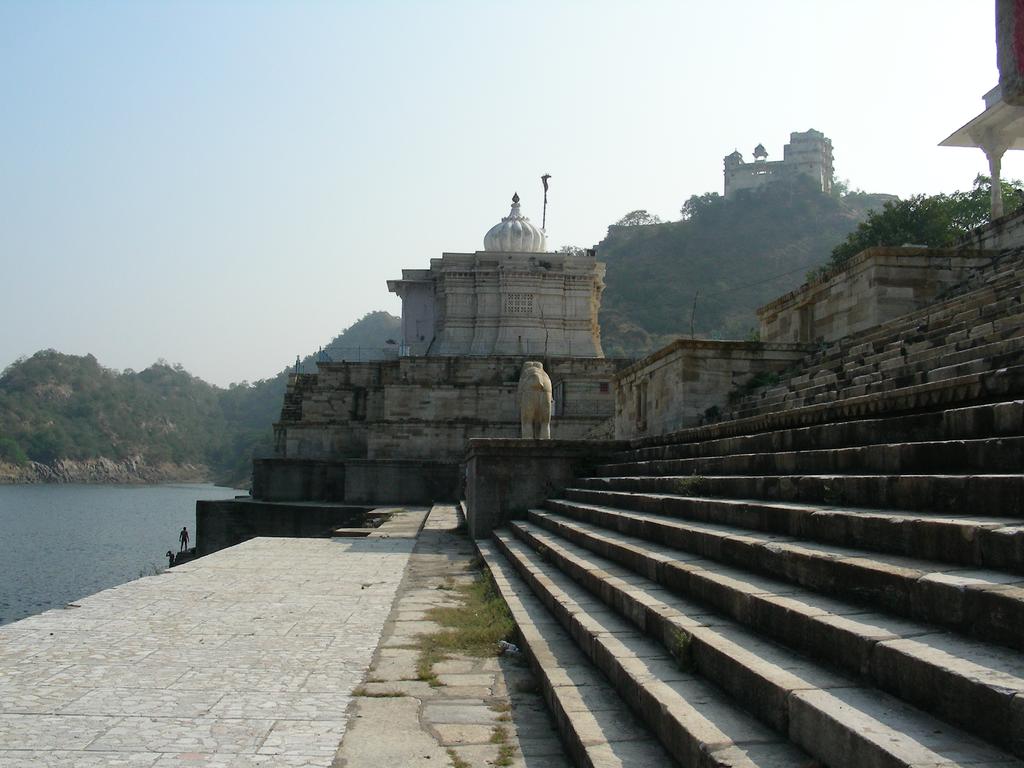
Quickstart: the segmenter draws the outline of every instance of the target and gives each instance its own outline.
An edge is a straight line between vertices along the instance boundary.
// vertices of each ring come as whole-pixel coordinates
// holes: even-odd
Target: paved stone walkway
[[[132,766],[208,766],[219,768],[330,766],[346,728],[351,693],[364,676],[376,648],[415,540],[410,538],[318,539],[260,538],[152,576],[86,597],[72,607],[50,611],[0,628],[0,767],[5,768]]]
[[[518,768],[570,768],[551,720],[527,663],[512,657],[477,658],[460,655],[435,665],[439,686],[417,679],[417,635],[441,629],[426,617],[431,607],[457,605],[458,593],[449,587],[471,581],[480,574],[474,565],[475,548],[467,536],[454,533],[458,522],[455,507],[436,505],[431,511],[409,563],[370,672],[349,709],[351,719],[335,764],[339,768],[398,768],[408,766],[471,768],[512,765]]]

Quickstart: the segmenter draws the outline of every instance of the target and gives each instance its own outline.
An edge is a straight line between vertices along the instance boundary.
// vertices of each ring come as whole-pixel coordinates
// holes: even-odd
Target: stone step
[[[936,327],[947,328],[959,323],[970,323],[973,318],[980,317],[985,307],[1004,298],[1019,295],[1021,288],[1021,277],[1008,273],[987,284],[908,314],[851,337],[851,343],[873,343],[877,346],[884,345],[890,338],[923,326],[927,329]]]
[[[716,684],[741,707],[828,766],[899,766],[999,764],[1021,765],[1009,755],[895,698],[828,669],[788,649],[761,638],[698,603],[676,595],[653,582],[528,523],[515,522],[512,530],[550,565],[537,568],[550,577],[556,567],[648,635],[654,637],[697,674]],[[948,747],[956,743],[955,755]]]
[[[763,413],[770,413],[790,407],[798,407],[796,402],[797,398],[793,392],[788,391],[784,394],[779,394],[755,400],[746,398],[736,402],[726,413],[726,417],[730,419],[743,419]]]
[[[877,371],[883,371],[894,363],[898,364],[904,360],[904,354],[902,342],[897,341],[895,348],[892,343],[885,344],[882,350],[872,355],[866,356],[863,361],[864,366]]]
[[[995,361],[1000,355],[1010,355],[1024,348],[1024,336],[1020,336],[1020,325],[1024,325],[1024,316],[1020,316],[1020,324],[1011,329],[1013,335],[1006,339],[1002,331],[992,331],[990,336],[970,338],[966,340],[928,347],[911,354],[890,354],[874,366],[875,370],[888,378],[897,378],[928,371],[935,368],[952,366],[971,362],[977,359]],[[856,369],[849,374],[844,376],[844,380],[851,383],[854,377],[869,372],[862,369]]]
[[[899,341],[941,338],[959,327],[971,327],[977,318],[1006,315],[1006,307],[1018,304],[1022,281],[1017,277],[1011,277],[1001,282],[980,288],[971,293],[961,295],[922,309],[863,332],[839,341],[846,354],[865,357],[879,353]]]
[[[1024,702],[1024,660],[1019,653],[965,639],[924,624],[877,613],[865,613],[863,608],[802,590],[784,582],[760,577],[695,556],[680,557],[676,550],[539,510],[529,517],[546,530],[578,546],[602,556],[675,592],[706,606],[751,630],[850,674],[1019,755],[1024,749],[1024,731],[1019,730]]]
[[[729,420],[636,440],[631,446],[635,449],[726,438],[764,432],[878,417],[890,417],[1012,399],[1024,393],[1024,366],[1013,366],[1008,368],[963,376],[954,379],[907,387],[845,399],[833,403],[808,406],[761,414],[746,418]]]
[[[873,385],[876,391],[949,379],[970,374],[978,374],[1021,363],[1024,358],[1024,335],[964,349],[948,348],[931,357],[915,362],[909,362],[900,355],[893,356],[891,366],[878,366],[877,371],[884,377]],[[786,394],[777,393],[771,398],[761,398],[758,392],[747,395],[735,404],[735,410],[763,412],[775,407],[789,395],[805,402],[829,402],[839,399],[844,391],[854,385],[854,379],[861,379],[875,369],[870,366],[864,366],[842,376],[837,382],[823,384],[814,382],[790,387]]]
[[[584,521],[748,571],[789,582],[803,588],[917,620],[933,623],[988,641],[1024,650],[1024,576],[1003,571],[973,568],[831,544],[804,541],[794,537],[714,523],[690,522],[656,515],[618,510],[595,510],[576,504],[558,510]]]
[[[925,438],[935,440],[966,440],[999,436],[1012,437],[1024,434],[1024,400],[1011,400],[949,410],[880,419],[859,419],[831,424],[777,430],[692,442],[678,442],[613,453],[608,460],[617,464],[660,459],[689,459],[736,454],[756,454],[777,451],[808,451],[892,442],[910,442]]]
[[[903,331],[900,336],[909,336],[914,340],[908,344],[904,338],[888,341],[862,342],[850,347],[860,349],[881,347],[879,351],[860,357],[858,365],[852,367],[841,345],[834,345],[824,353],[816,353],[805,359],[805,373],[793,377],[783,385],[807,402],[828,401],[822,395],[829,391],[822,386],[821,376],[830,371],[841,378],[831,386],[833,390],[849,386],[854,378],[862,378],[873,371],[881,371],[889,377],[905,377],[936,369],[948,369],[944,376],[951,377],[962,371],[980,370],[981,363],[971,363],[975,359],[1004,365],[1018,359],[1007,356],[1020,345],[1020,330],[1024,325],[1024,312],[1008,315],[1004,315],[979,323],[981,316],[964,319],[960,326],[941,324],[936,328],[923,332],[910,333]],[[750,403],[760,400],[763,390],[749,394],[737,409],[742,412],[751,409]],[[781,396],[778,385],[773,385],[773,400]],[[979,349],[978,354],[971,356],[970,349]],[[1014,300],[1019,307],[1019,297],[1015,296]],[[763,403],[761,409],[774,403]],[[997,362],[996,355],[1003,355]],[[955,365],[965,366],[956,370]]]
[[[635,712],[642,713],[642,719],[677,762],[686,767],[744,768],[810,765],[810,757],[733,704],[727,696],[680,664],[663,646],[638,631],[565,575],[545,563],[538,553],[506,533],[497,532],[493,541],[540,601]]]
[[[567,752],[575,765],[590,768],[617,768],[670,765],[673,761],[651,732],[631,714],[627,705],[550,614],[491,541],[477,541],[478,551],[516,623],[518,638],[541,687],[541,692],[553,716]]]
[[[959,515],[932,515],[896,510],[875,510],[748,499],[726,499],[666,494],[647,494],[570,488],[563,491],[562,498],[547,500],[544,507],[556,511],[565,511],[574,504],[606,509],[659,515],[697,522],[716,522],[726,525],[892,554],[917,557],[928,560],[1024,573],[1024,518],[983,517]]]
[[[837,399],[843,399],[853,397],[858,397],[867,394],[871,391],[869,384],[860,384],[856,385],[850,386],[839,391]]]
[[[588,489],[785,501],[879,509],[924,510],[942,513],[969,509],[981,515],[1024,517],[1024,474],[941,475],[937,474],[806,474],[802,475],[640,476],[596,476],[577,478],[575,486]]]
[[[939,361],[938,367],[931,368],[922,374],[924,382],[932,382],[946,380],[972,374],[976,374],[999,369],[1005,367],[1019,365],[1022,359],[1022,353],[1019,349],[1011,352],[1001,353],[990,358],[977,358],[958,363],[946,365],[943,361]],[[920,382],[921,376],[914,376],[915,383]],[[893,377],[895,382],[900,383],[901,378]]]
[[[812,383],[791,391],[797,398],[806,401],[814,401],[814,398],[820,395],[837,392],[837,387],[835,383],[829,383],[819,384]],[[750,399],[757,402],[752,396]]]
[[[625,462],[599,465],[593,471],[599,476],[668,475],[731,475],[824,474],[851,472],[887,474],[946,473],[964,474],[972,472],[1009,473],[1020,471],[1024,466],[1024,437],[965,440],[895,443],[841,448],[732,454],[724,456]]]

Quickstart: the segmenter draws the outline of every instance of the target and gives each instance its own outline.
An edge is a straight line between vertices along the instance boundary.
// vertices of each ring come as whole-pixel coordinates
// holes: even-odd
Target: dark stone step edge
[[[776,645],[776,650],[793,661],[782,667],[740,643],[733,642],[713,626],[695,621],[657,600],[643,600],[628,583],[618,586],[618,579],[593,562],[588,569],[586,561],[574,560],[571,551],[559,552],[553,542],[544,543],[525,523],[514,522],[513,533],[537,552],[543,550],[545,560],[665,647],[682,647],[679,653],[691,662],[697,673],[718,685],[736,702],[767,725],[830,766],[907,766],[900,754],[902,750],[884,734],[860,730],[845,720],[846,712],[829,706],[832,690],[847,691],[858,689],[868,697],[885,699],[888,695],[819,670],[818,678],[831,678],[835,684],[824,689],[800,679],[799,667],[815,665]],[[920,730],[934,730],[942,724],[926,713],[910,707],[902,714],[913,718]],[[965,751],[989,752],[987,745],[975,744],[969,735],[949,733]],[[815,694],[826,696],[825,706]]]
[[[1020,586],[1024,579],[1009,574],[1005,584],[957,579],[962,566],[935,568],[938,564],[910,559],[900,566],[871,557],[871,553],[854,550],[843,552],[803,546],[804,542],[766,534],[746,536],[743,531],[707,525],[692,525],[676,520],[638,520],[620,514],[613,529],[598,522],[585,510],[580,510],[577,519],[756,574],[796,585],[805,589],[892,614],[948,628],[990,642],[1024,651],[1024,590]]]
[[[926,625],[908,624],[903,632],[884,639],[853,629],[841,614],[814,613],[810,605],[803,612],[795,603],[802,600],[799,592],[780,582],[778,592],[742,590],[730,584],[730,577],[719,578],[715,569],[699,563],[674,560],[663,552],[650,552],[640,538],[624,543],[574,525],[567,520],[531,513],[529,520],[553,534],[628,569],[677,594],[702,604],[757,634],[763,634],[801,654],[823,662],[968,731],[1024,757],[1024,697],[1018,692],[1016,702],[1006,686],[990,685],[935,662],[925,654],[903,646],[899,640],[943,631]],[[633,607],[633,615],[643,614],[644,606]],[[763,582],[757,589],[766,590]]]
[[[767,533],[774,533],[817,542],[954,564],[1006,570],[1024,574],[1024,518],[1008,518],[1004,521],[972,522],[969,516],[951,518],[942,516],[882,509],[876,510],[765,502],[754,499],[737,499],[634,493],[576,488],[567,488],[561,498],[545,500],[543,507],[555,511],[570,503],[595,505],[698,523],[715,523]]]
[[[551,641],[572,644],[572,640],[560,625],[554,624],[542,629],[531,617],[539,611],[547,611],[492,541],[476,541],[477,551],[490,573],[499,592],[506,603],[516,623],[518,639],[533,671],[539,680],[542,696],[555,721],[562,742],[574,764],[586,768],[605,768],[615,765],[615,748],[605,740],[595,740],[592,727],[595,718],[590,711],[580,711],[578,691],[573,691],[569,679],[551,651]],[[673,762],[652,733],[648,742],[632,741],[630,746],[640,765],[666,765]],[[575,648],[581,665],[593,666],[582,651]],[[523,603],[536,603],[533,612],[527,610]],[[621,708],[628,717],[632,717],[624,700]],[[594,666],[593,670],[596,675],[602,674]]]

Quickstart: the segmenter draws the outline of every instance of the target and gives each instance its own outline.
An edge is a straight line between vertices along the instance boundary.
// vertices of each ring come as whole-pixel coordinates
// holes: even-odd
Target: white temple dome
[[[519,253],[542,252],[546,251],[546,238],[544,232],[532,224],[529,219],[521,214],[519,198],[517,192],[512,199],[512,205],[510,213],[488,231],[484,238],[484,250],[490,252],[515,252]]]

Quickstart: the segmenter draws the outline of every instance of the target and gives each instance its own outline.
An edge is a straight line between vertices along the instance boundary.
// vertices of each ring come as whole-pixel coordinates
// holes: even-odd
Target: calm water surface
[[[243,492],[228,488],[197,484],[146,486],[54,485],[0,485],[0,624],[13,622],[167,567],[166,550],[178,551],[177,536],[182,526],[187,526],[195,544],[195,500],[230,498]]]

